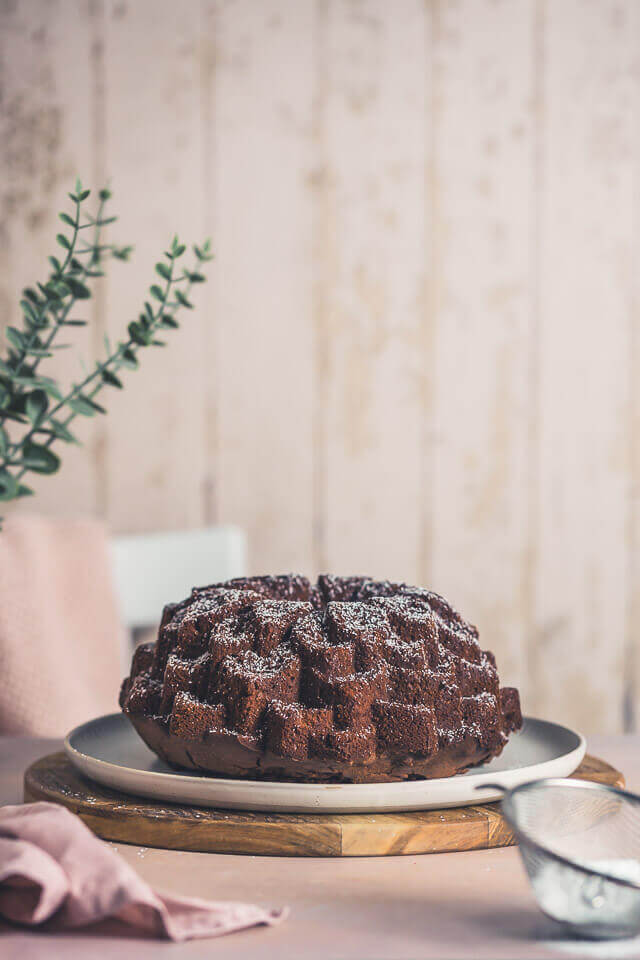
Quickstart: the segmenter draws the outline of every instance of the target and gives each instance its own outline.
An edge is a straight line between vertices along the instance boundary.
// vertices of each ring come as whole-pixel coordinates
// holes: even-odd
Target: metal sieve
[[[538,903],[545,914],[562,925],[574,935],[598,939],[635,936],[640,930],[640,796],[615,788],[579,780],[561,779],[544,779],[521,785],[506,792],[502,800],[502,811],[518,842],[521,856]]]

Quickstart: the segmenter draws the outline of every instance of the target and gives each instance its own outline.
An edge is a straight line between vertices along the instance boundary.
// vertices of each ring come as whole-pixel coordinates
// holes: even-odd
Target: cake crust
[[[194,769],[224,777],[315,782],[379,782],[451,776],[500,754],[510,733],[522,725],[518,691],[500,687],[493,653],[481,649],[477,632],[442,597],[425,589],[362,577],[321,576],[315,584],[296,574],[238,579],[193,590],[188,599],[165,607],[157,642],[138,647],[120,693],[120,705],[141,737],[156,754],[175,768]]]

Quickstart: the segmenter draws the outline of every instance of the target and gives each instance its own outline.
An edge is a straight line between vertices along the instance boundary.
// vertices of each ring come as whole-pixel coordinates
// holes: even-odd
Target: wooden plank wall
[[[135,315],[158,253],[176,229],[188,240],[211,234],[217,257],[194,311],[167,351],[149,354],[103,422],[83,424],[84,449],[69,451],[62,474],[39,483],[36,507],[50,513],[98,513],[118,532],[236,522],[248,529],[252,570],[361,571],[433,585],[476,621],[507,676],[521,686],[528,712],[571,721],[587,731],[637,727],[640,691],[637,621],[640,611],[639,411],[637,314],[640,10],[632,0],[195,0],[182,7],[166,0],[4,0],[0,5],[0,304],[3,322],[15,322],[18,291],[43,269],[63,196],[77,171],[92,184],[110,178],[121,219],[116,234],[137,244],[134,265],[115,265],[90,308],[92,327],[79,341],[88,360]],[[59,373],[71,378],[75,357],[61,354]]]

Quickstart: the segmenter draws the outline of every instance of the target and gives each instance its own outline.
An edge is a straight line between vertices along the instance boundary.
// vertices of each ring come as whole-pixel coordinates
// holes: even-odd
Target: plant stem
[[[72,308],[77,301],[77,297],[72,296],[59,317],[57,317],[48,337],[42,346],[45,351],[50,347],[58,331],[67,318]],[[101,216],[105,205],[105,201],[101,200],[98,207],[97,221],[101,221]],[[99,239],[100,233],[100,227],[97,225],[95,233],[95,240],[94,249]],[[36,358],[31,370],[34,374],[39,364],[41,358]],[[86,278],[88,267],[83,267],[81,278]],[[72,251],[69,251],[69,262],[71,257]],[[79,204],[76,218],[77,219],[79,215]],[[66,263],[61,272],[65,270]],[[77,237],[77,231],[73,238]],[[90,262],[89,266],[93,265]],[[90,224],[84,225],[89,226]]]
[[[75,200],[76,209],[75,214],[74,231],[70,246],[67,251],[67,255],[59,273],[63,275],[66,269],[73,258],[78,236],[78,229],[81,201]],[[16,375],[20,375],[23,369],[30,350],[34,348],[36,342],[38,337],[38,328],[34,328],[31,332],[26,347],[24,348],[23,355],[16,369]],[[36,362],[33,369],[37,366],[40,358],[36,358]],[[56,321],[54,321],[54,331],[56,328]],[[76,300],[72,297],[71,304]],[[52,337],[49,337],[50,344]]]

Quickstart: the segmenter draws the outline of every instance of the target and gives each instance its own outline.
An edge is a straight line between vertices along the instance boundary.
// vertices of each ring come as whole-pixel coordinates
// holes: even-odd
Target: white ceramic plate
[[[435,809],[500,799],[500,790],[475,790],[483,784],[498,783],[506,788],[544,777],[566,777],[578,767],[585,753],[586,743],[582,736],[560,725],[533,718],[525,718],[523,729],[511,737],[501,756],[488,764],[450,778],[375,784],[305,784],[224,779],[174,770],[162,762],[146,747],[123,714],[111,714],[83,724],[71,732],[65,742],[65,751],[75,767],[91,779],[122,792],[183,804],[272,812],[367,813]]]

